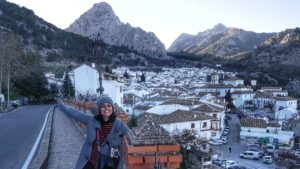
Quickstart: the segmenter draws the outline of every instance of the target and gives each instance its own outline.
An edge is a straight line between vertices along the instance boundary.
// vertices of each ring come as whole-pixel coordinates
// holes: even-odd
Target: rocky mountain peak
[[[119,19],[115,14],[111,6],[108,3],[102,2],[96,4],[89,10],[82,15],[73,23],[65,30],[87,37],[93,40],[100,37],[104,42],[110,45],[115,46],[125,47],[131,50],[133,50],[150,57],[159,58],[163,58],[167,55],[165,47],[163,43],[156,37],[154,33],[150,32],[146,32],[140,28],[136,28],[127,23],[127,24],[122,23]]]
[[[227,27],[221,23],[219,23],[215,25],[212,29],[217,30],[225,30]]]

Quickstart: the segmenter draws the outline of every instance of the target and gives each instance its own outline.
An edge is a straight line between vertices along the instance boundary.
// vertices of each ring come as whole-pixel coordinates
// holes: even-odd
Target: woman
[[[73,108],[62,103],[63,102],[59,103],[59,108],[64,112],[70,117],[80,122],[85,124],[87,130],[86,137],[79,156],[75,169],[123,169],[124,162],[120,150],[122,143],[122,139],[124,135],[126,135],[129,129],[120,119],[116,118],[116,115],[114,111],[113,102],[111,98],[107,95],[101,95],[97,102],[98,114],[94,116],[83,113]]]

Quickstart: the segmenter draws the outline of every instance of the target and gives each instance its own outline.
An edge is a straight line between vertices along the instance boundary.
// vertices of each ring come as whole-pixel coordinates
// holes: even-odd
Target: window
[[[211,133],[212,137],[216,137],[216,132],[213,132]]]
[[[217,118],[217,114],[213,114],[213,117],[216,118]]]
[[[203,124],[203,128],[207,127],[207,122],[204,122]]]
[[[269,130],[267,128],[266,132],[269,133]]]
[[[195,128],[195,123],[191,123],[191,128]]]

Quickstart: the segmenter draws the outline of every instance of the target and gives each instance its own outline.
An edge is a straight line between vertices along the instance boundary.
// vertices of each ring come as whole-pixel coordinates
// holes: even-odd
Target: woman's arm
[[[65,104],[61,102],[60,102],[58,107],[59,107],[60,110],[64,112],[70,117],[82,123],[87,124],[89,120],[90,116],[91,117],[93,116],[80,112],[80,111],[73,108],[72,107]]]

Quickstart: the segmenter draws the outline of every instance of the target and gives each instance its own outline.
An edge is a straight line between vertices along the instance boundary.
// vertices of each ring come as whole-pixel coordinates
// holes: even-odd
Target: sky
[[[106,0],[112,7],[115,13],[123,23],[130,23],[132,26],[141,28],[148,32],[154,32],[159,39],[165,44],[167,49],[177,37],[182,33],[195,34],[208,29],[219,23],[223,23],[226,27],[235,27],[258,32],[278,32],[290,28],[300,27],[300,0]],[[94,3],[103,2],[100,0],[7,0],[25,7],[34,11],[36,15],[53,24],[60,28],[65,29],[85,12],[91,8]]]

